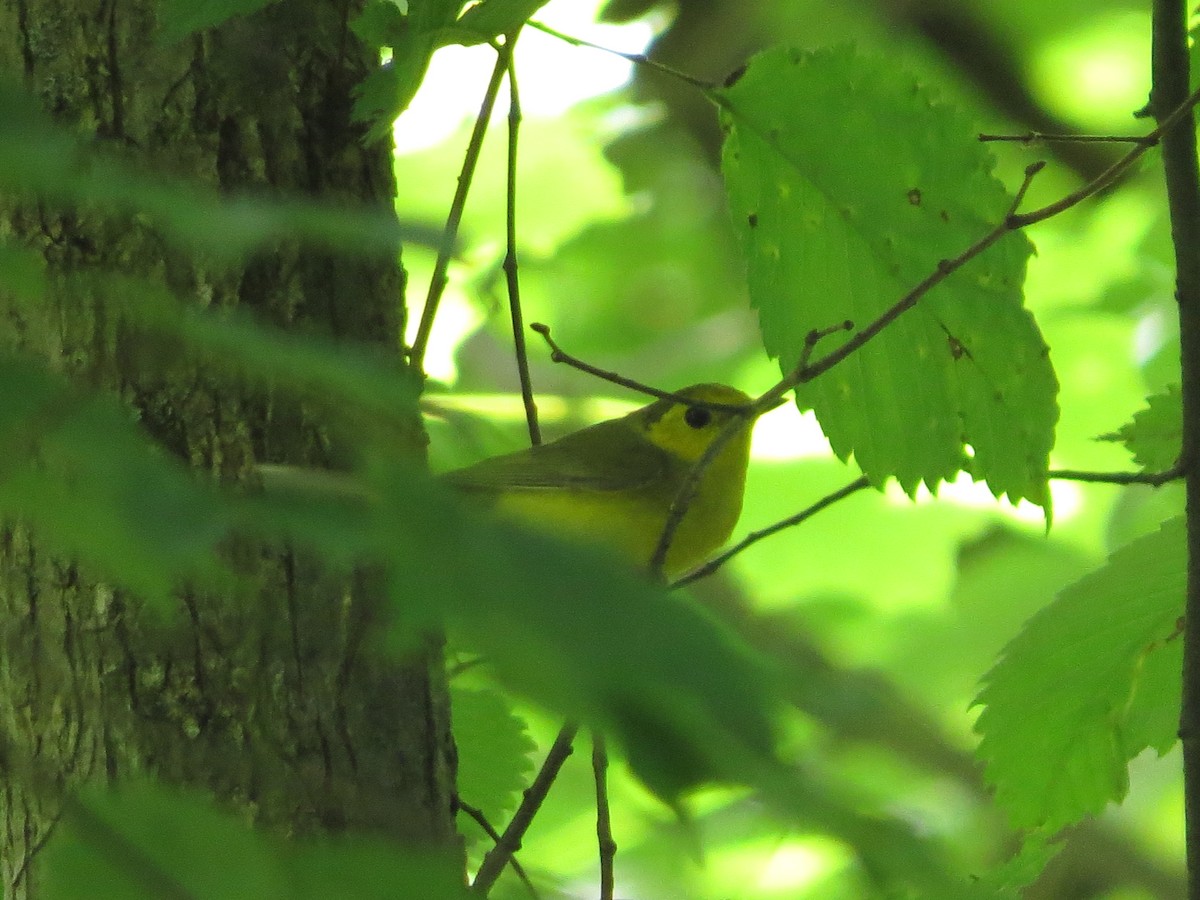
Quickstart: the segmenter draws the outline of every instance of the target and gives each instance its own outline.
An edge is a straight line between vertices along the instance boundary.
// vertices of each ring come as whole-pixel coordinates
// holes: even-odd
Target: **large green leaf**
[[[745,252],[751,298],[759,313],[765,346],[787,372],[799,362],[808,333],[848,320],[861,330],[949,258],[953,258],[1003,220],[1011,199],[990,173],[991,158],[975,141],[969,121],[888,62],[857,56],[847,48],[805,52],[777,48],[758,55],[731,87],[715,92],[726,134],[722,160],[734,223]],[[892,476],[910,493],[923,481],[932,488],[967,467],[996,494],[1047,505],[1046,475],[1057,415],[1056,382],[1042,335],[1020,301],[1025,262],[1032,249],[1023,235],[1011,233],[940,286],[849,359],[797,390],[799,406],[814,409],[835,452],[844,459],[852,455],[877,486]],[[817,359],[847,339],[843,334],[820,342]]]
[[[1053,602],[1032,618],[1004,650],[1002,658],[986,676],[977,702],[984,706],[976,727],[983,734],[979,749],[999,802],[1018,826],[1056,829],[1123,797],[1128,785],[1126,762],[1149,745],[1162,752],[1174,743],[1179,711],[1178,673],[1181,666],[1181,640],[1177,639],[1186,583],[1184,518],[1180,517],[1115,552],[1106,566],[1063,590]]]

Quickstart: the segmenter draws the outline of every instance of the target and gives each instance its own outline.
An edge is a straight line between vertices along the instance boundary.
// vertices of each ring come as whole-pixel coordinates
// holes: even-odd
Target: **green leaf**
[[[432,850],[424,854],[376,840],[341,840],[284,842],[251,829],[238,818],[220,813],[198,793],[173,790],[148,782],[133,781],[112,790],[93,788],[69,802],[41,860],[44,896],[52,900],[122,900],[147,897],[260,898],[264,900],[304,900],[338,896],[364,898],[419,897],[435,900],[466,900],[459,868],[452,856],[440,857]]]
[[[363,79],[354,89],[353,115],[355,120],[370,125],[365,139],[368,143],[386,138],[394,121],[410,104],[425,73],[432,51],[432,44],[426,51],[410,57],[402,64],[389,62]]]
[[[1148,472],[1158,472],[1168,470],[1178,462],[1182,443],[1182,403],[1179,385],[1171,385],[1164,391],[1147,398],[1147,406],[1133,415],[1132,422],[1125,425],[1114,435],[1106,435],[1104,439],[1121,441],[1133,456],[1136,463]]]
[[[862,330],[946,260],[955,257],[1002,222],[1011,202],[968,120],[886,61],[860,57],[845,48],[806,52],[778,48],[758,55],[732,87],[715,92],[726,133],[722,164],[735,228],[745,252],[752,303],[757,307],[766,348],[788,372],[799,362],[808,333],[848,320]],[[1030,243],[1013,232],[940,285],[853,356],[796,391],[800,407],[814,409],[835,452],[844,460],[851,455],[877,486],[893,475],[909,493],[923,481],[932,488],[966,467],[969,445],[971,473],[987,482],[993,493],[1048,506],[1047,467],[1057,419],[1056,382],[1044,341],[1031,315],[1021,305],[1021,289]],[[820,341],[815,360],[848,339],[843,333]]]
[[[518,28],[546,4],[547,0],[483,0],[468,9],[458,20],[452,28],[443,33],[441,42],[462,44],[468,46],[488,41]]]
[[[1164,640],[1150,646],[1138,661],[1138,667],[1135,671],[1133,692],[1125,714],[1124,728],[1127,746],[1135,753],[1142,747],[1152,748],[1160,756],[1166,754],[1178,740],[1179,724],[1182,699],[1183,641],[1181,637],[1183,622],[1182,617],[1176,621],[1174,630]]]
[[[513,712],[510,704],[496,691],[451,687],[453,729],[458,762],[457,789],[462,800],[481,810],[494,827],[501,828],[506,813],[515,808],[517,798],[535,768],[530,756],[537,748],[536,742],[529,736],[525,722]],[[463,833],[474,834],[479,832],[468,826]]]
[[[1049,835],[1043,831],[1035,831],[1024,835],[1019,849],[1008,860],[986,872],[973,881],[969,895],[970,900],[1021,900],[1025,889],[1037,879],[1064,847],[1064,842],[1052,842]]]
[[[1182,613],[1186,579],[1184,518],[1167,521],[1159,531],[1136,540],[1115,552],[1104,567],[1063,590],[1054,601],[1033,617],[1005,649],[1001,659],[986,676],[977,703],[985,706],[975,727],[983,735],[979,749],[998,800],[1018,827],[1043,827],[1051,831],[1101,809],[1108,801],[1122,798],[1128,787],[1127,761],[1150,745],[1162,752],[1174,742],[1179,712],[1179,690],[1164,687],[1167,671],[1179,672],[1178,620]]]
[[[394,47],[403,40],[403,35],[408,26],[408,19],[393,0],[375,0],[375,2],[368,2],[351,22],[350,27],[363,41],[377,48]]]
[[[373,142],[389,134],[393,122],[410,104],[424,78],[433,52],[439,45],[440,35],[453,25],[463,4],[462,0],[409,0],[407,14],[401,22],[387,13],[386,34],[380,33],[379,37],[388,37],[392,52],[392,59],[380,69],[368,76],[357,88],[353,114],[356,120],[371,124],[366,139]],[[356,25],[366,33],[380,30],[384,18],[373,13],[364,23]]]
[[[159,7],[161,40],[168,44],[175,43],[190,34],[219,25],[235,16],[252,14],[278,0],[160,0]]]

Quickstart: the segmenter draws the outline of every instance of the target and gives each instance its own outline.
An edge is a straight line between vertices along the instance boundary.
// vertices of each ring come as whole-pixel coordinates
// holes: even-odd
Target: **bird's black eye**
[[[684,414],[684,419],[687,424],[694,429],[700,430],[709,425],[712,420],[712,412],[709,408],[693,406],[688,408]]]

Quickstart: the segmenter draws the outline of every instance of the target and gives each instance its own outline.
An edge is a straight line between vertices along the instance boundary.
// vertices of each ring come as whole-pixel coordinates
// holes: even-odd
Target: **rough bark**
[[[11,897],[37,895],[36,855],[60,809],[63,791],[85,781],[147,772],[171,782],[202,786],[255,819],[295,834],[352,829],[388,834],[406,842],[453,844],[452,765],[448,707],[435,641],[402,665],[373,652],[383,614],[372,578],[334,578],[306,557],[242,545],[229,551],[259,587],[253,596],[182,595],[171,621],[147,615],[138,599],[103,583],[73,561],[51,557],[21,523],[9,522],[0,531],[0,868]],[[362,130],[350,123],[351,88],[373,61],[347,27],[352,2],[287,0],[170,46],[158,41],[153,0],[0,0],[0,77],[19,80],[57,117],[149,171],[190,178],[219,189],[389,206],[393,192],[390,157],[385,146],[362,147]],[[201,306],[251,308],[258,318],[285,328],[377,345],[394,355],[400,330],[402,274],[395,254],[345,259],[291,240],[232,268],[189,257],[136,215],[0,197],[0,236],[41,250],[58,293],[36,308],[0,301],[0,347],[34,354],[81,383],[115,392],[134,409],[145,429],[170,452],[226,481],[241,480],[257,460],[326,465],[343,455],[338,438],[297,401],[246,388],[212,360],[156,359],[100,300],[81,295],[69,275],[98,270],[146,278]],[[413,422],[412,447],[420,447],[418,423]]]

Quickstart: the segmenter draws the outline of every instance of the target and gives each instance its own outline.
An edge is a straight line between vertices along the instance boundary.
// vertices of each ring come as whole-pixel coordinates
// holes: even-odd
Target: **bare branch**
[[[486,897],[505,867],[520,848],[525,833],[545,799],[562,765],[572,752],[572,744],[580,726],[573,723],[565,723],[561,728],[542,765],[533,781],[524,793],[521,803],[493,848],[485,855],[471,888],[473,893]]]
[[[827,495],[803,510],[766,528],[751,533],[731,548],[695,571],[673,583],[672,588],[681,587],[711,575],[737,555],[756,543],[778,532],[798,525],[827,508],[853,494],[870,486],[869,479],[864,475],[846,485],[842,488]]]
[[[1171,468],[1160,472],[1098,472],[1075,470],[1051,470],[1048,474],[1048,478],[1089,483],[1103,483],[1121,485],[1144,484],[1156,487],[1183,478],[1184,474],[1181,464],[1177,464]]]
[[[643,54],[630,54],[562,33],[542,23],[530,20],[528,26],[577,47],[593,49],[619,57],[633,63],[663,74],[696,88],[706,93],[716,88],[716,85],[651,59]]]
[[[529,368],[519,284],[518,267],[516,214],[518,142],[521,113],[514,58],[509,52],[507,73],[510,91],[506,177],[506,252],[503,267],[505,273],[518,375],[531,445],[542,444],[542,439]],[[515,45],[520,28],[506,36],[505,45],[510,48]]]
[[[436,314],[447,283],[447,270],[465,207],[467,197],[501,83],[508,69],[512,48],[507,41],[497,49],[497,59],[468,143],[454,196],[447,217],[441,243],[409,358],[412,370],[422,371],[424,359]]]
[[[596,823],[600,869],[600,900],[613,900],[615,883],[614,874],[614,863],[617,846],[612,834],[611,819],[607,786],[608,757],[604,737],[598,732],[593,732],[592,739],[593,746],[592,761],[596,792]]]
[[[1033,179],[1046,163],[1038,161],[1026,167],[1023,181],[1015,196],[1003,221],[957,256],[948,260],[941,260],[928,276],[873,321],[835,350],[810,365],[803,359],[781,383],[787,390],[797,384],[810,381],[832,368],[865,345],[905,312],[915,307],[926,294],[971,260],[978,256],[1018,226],[1012,224],[1015,212],[1019,207]]]
[[[553,340],[549,326],[537,322],[529,324],[530,329],[541,335],[551,349],[551,362],[564,364],[600,379],[656,398],[670,400],[683,404],[736,412],[747,412],[757,408],[756,404],[749,406],[700,401],[687,398],[675,393],[662,390],[611,371],[599,368],[583,361],[567,353]]]
[[[1036,143],[1118,143],[1151,144],[1156,143],[1157,139],[1142,135],[1091,135],[1060,133],[1045,133],[1033,131],[1021,135],[980,133],[977,138],[981,142],[1001,142],[1020,143],[1027,146]]]
[[[466,803],[459,798],[457,804],[459,809],[475,821],[486,834],[495,842],[500,842],[501,836],[490,823],[483,812],[478,808]],[[525,885],[534,900],[538,900],[539,894],[522,867],[514,855],[510,862],[514,872]]]

